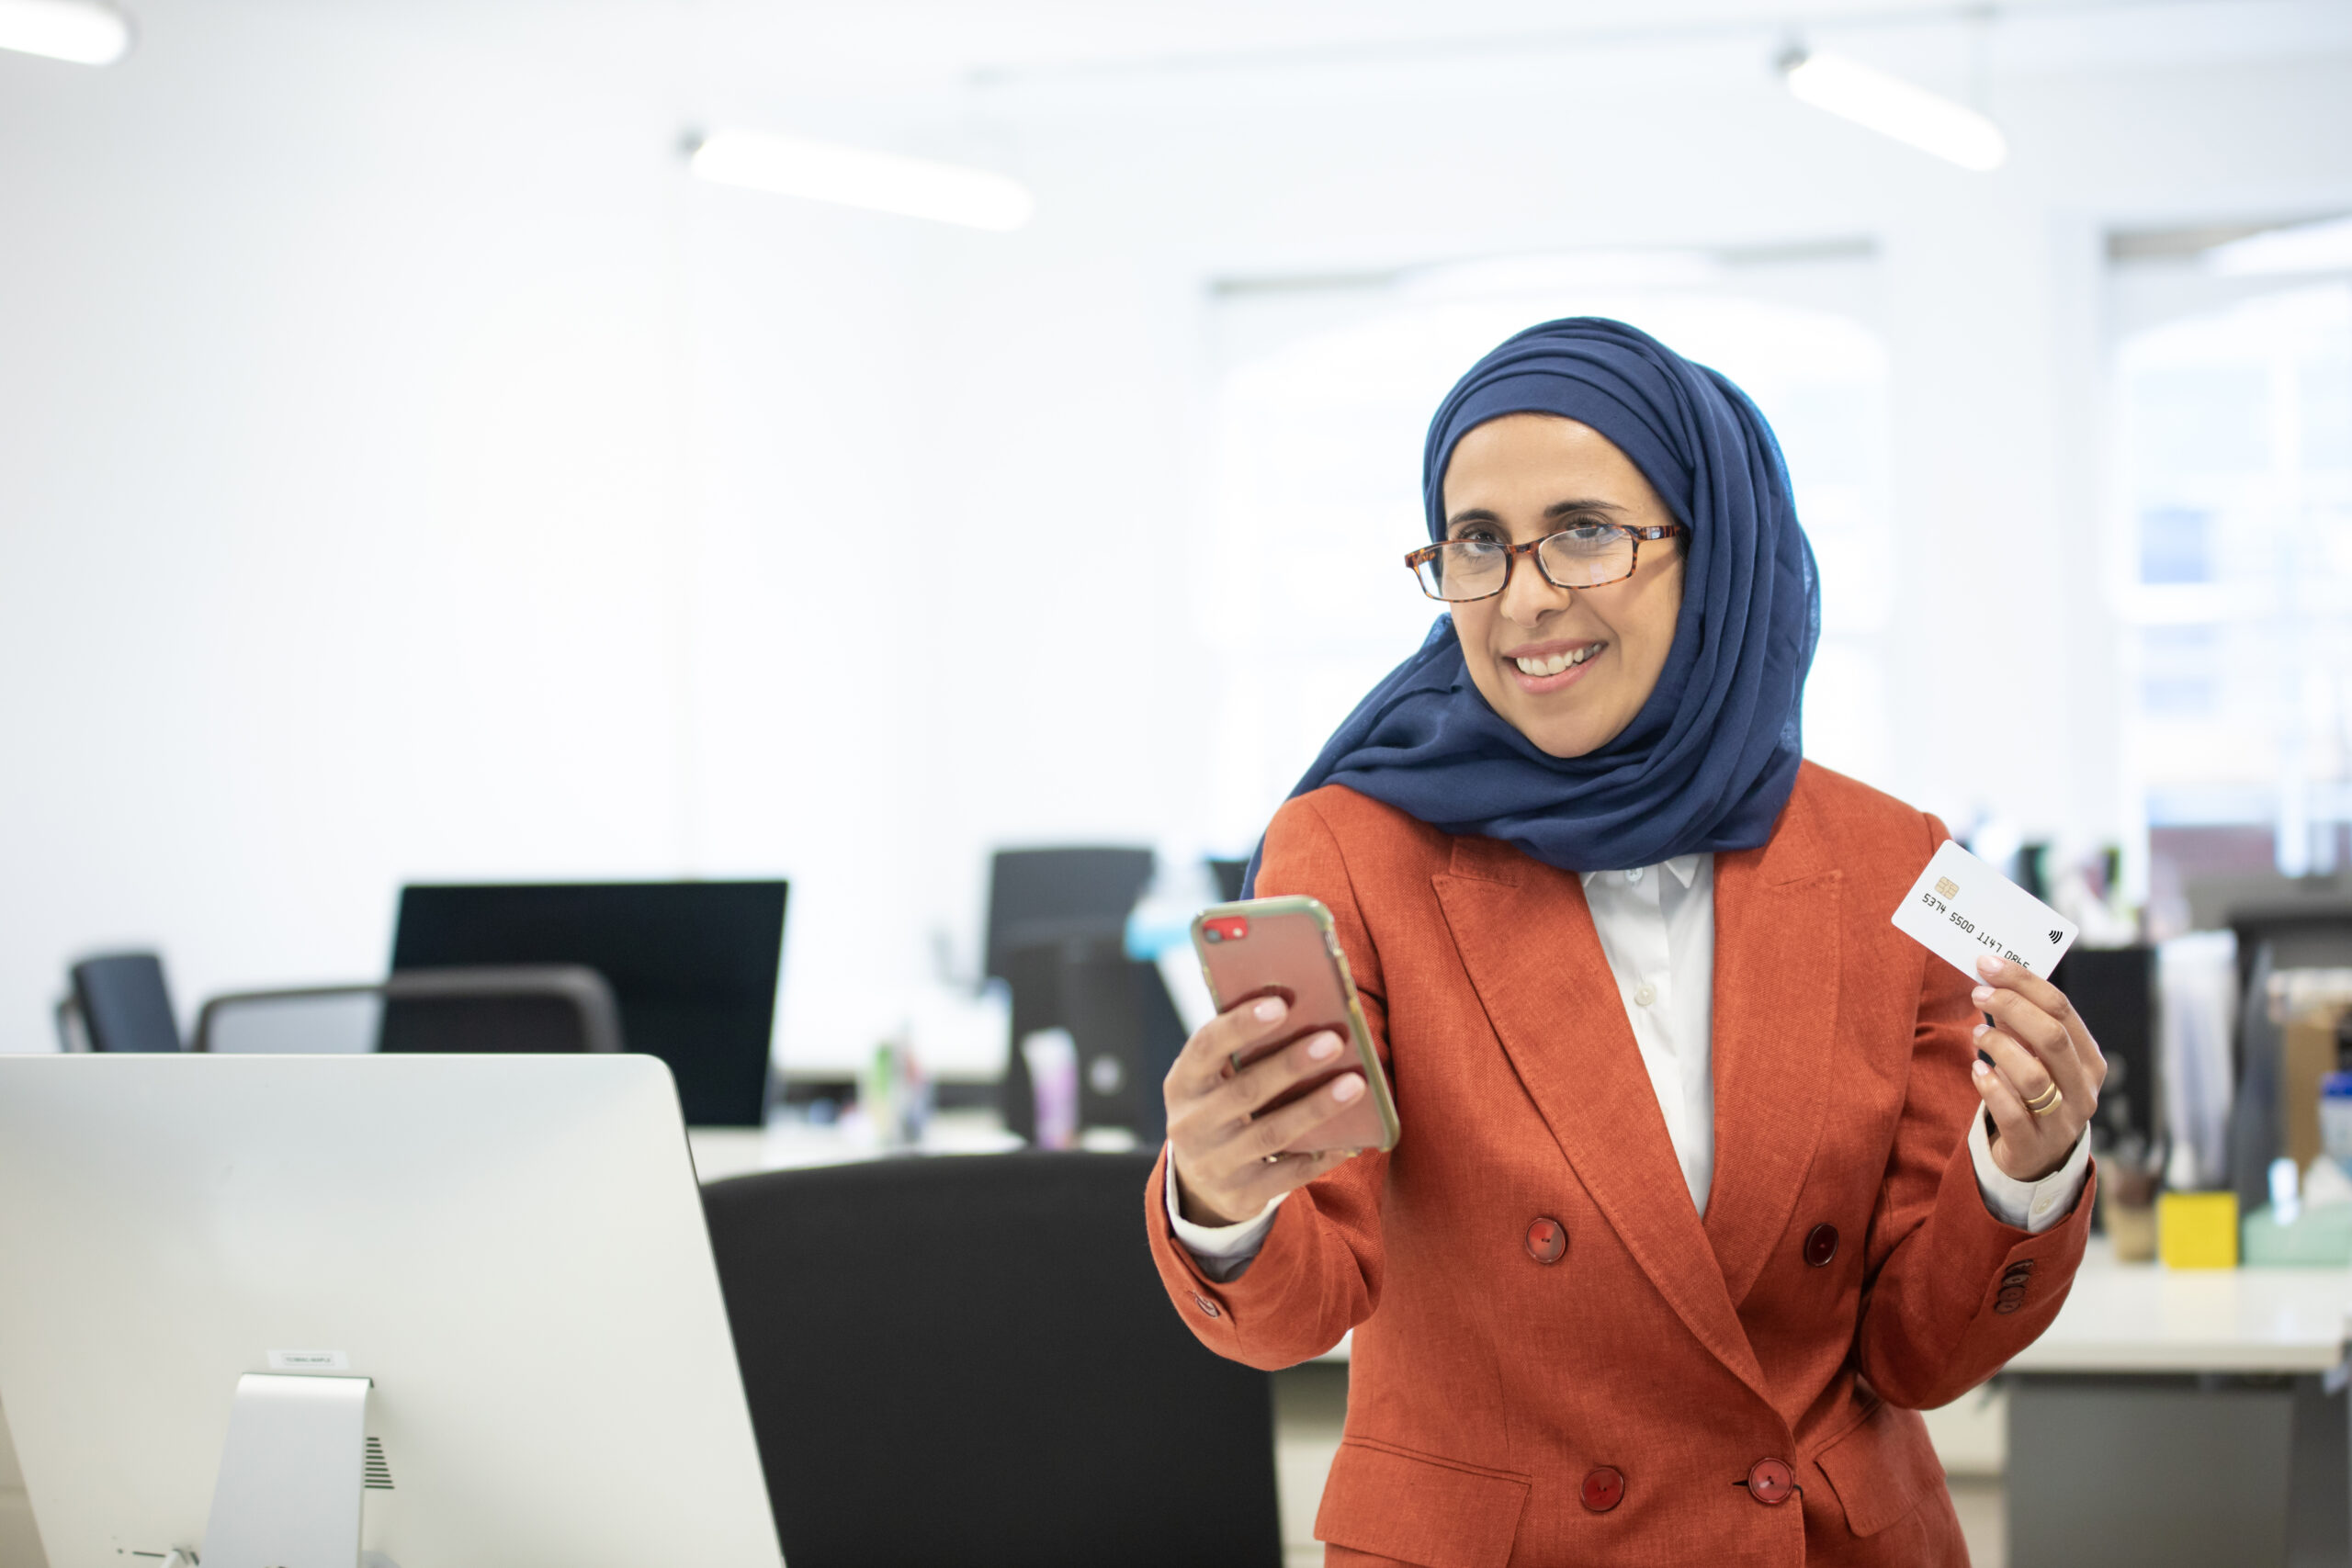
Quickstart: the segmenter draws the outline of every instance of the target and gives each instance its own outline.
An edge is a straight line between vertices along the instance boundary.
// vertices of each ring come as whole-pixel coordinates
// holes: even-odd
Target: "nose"
[[[1549,615],[1567,608],[1574,602],[1569,592],[1554,586],[1543,574],[1532,553],[1515,558],[1501,600],[1501,615],[1516,626],[1532,629]]]

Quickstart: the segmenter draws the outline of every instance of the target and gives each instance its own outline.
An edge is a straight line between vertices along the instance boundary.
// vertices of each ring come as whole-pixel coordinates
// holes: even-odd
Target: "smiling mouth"
[[[1606,648],[1604,643],[1593,643],[1570,650],[1566,650],[1538,658],[1516,658],[1512,661],[1521,673],[1533,677],[1556,675],[1588,661]]]

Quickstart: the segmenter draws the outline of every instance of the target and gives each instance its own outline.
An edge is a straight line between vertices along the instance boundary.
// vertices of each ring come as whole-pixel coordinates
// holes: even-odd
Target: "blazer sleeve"
[[[1220,1355],[1261,1369],[1276,1371],[1328,1351],[1377,1307],[1382,1274],[1380,1205],[1390,1155],[1382,1151],[1362,1154],[1295,1191],[1279,1208],[1260,1252],[1240,1277],[1221,1282],[1211,1280],[1172,1234],[1163,1194],[1169,1153],[1164,1145],[1144,1194],[1153,1258],[1172,1303],[1201,1341]],[[1329,908],[1359,993],[1367,1028],[1385,1067],[1389,1062],[1384,982],[1338,840],[1308,795],[1286,802],[1268,829],[1256,890],[1261,897],[1306,894]]]
[[[1906,1100],[1870,1231],[1864,1292],[1857,1340],[1858,1368],[1878,1393],[1897,1405],[1922,1409],[1945,1404],[1982,1382],[2041,1334],[2058,1313],[2084,1252],[2096,1193],[2096,1165],[2066,1220],[2036,1235],[1993,1216],[1980,1192],[1968,1142],[1969,1126],[1983,1111],[1971,1077],[1978,1011],[1971,1001],[1971,980],[1938,959],[1924,958]],[[1926,858],[1948,835],[1940,821],[1924,817]]]

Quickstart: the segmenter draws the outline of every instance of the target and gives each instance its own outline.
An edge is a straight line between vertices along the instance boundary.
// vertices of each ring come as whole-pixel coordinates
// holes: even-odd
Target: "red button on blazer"
[[[1815,1268],[1825,1267],[1835,1258],[1840,1236],[1836,1226],[1826,1224],[1815,1225],[1808,1235],[1804,1245],[1803,1258],[1808,1266]]]
[[[1795,1490],[1792,1472],[1786,1463],[1773,1457],[1758,1460],[1752,1469],[1747,1482],[1748,1491],[1756,1501],[1768,1506],[1777,1506],[1786,1502]]]
[[[1531,1223],[1526,1232],[1525,1244],[1529,1254],[1540,1263],[1550,1264],[1556,1262],[1566,1252],[1567,1244],[1566,1230],[1556,1220],[1547,1217],[1540,1217]]]
[[[1584,1506],[1594,1512],[1606,1512],[1614,1508],[1623,1498],[1624,1488],[1624,1479],[1621,1472],[1612,1467],[1602,1466],[1593,1469],[1584,1480],[1581,1489],[1581,1499]]]

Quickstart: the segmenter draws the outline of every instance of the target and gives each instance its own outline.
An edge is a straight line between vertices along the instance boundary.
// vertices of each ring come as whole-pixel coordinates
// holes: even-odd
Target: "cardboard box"
[[[2294,1159],[2299,1170],[2306,1170],[2323,1150],[2318,1113],[2321,1079],[2336,1068],[2335,1028],[2344,1009],[2330,1008],[2307,1010],[2291,1019],[2284,1027],[2281,1048],[2282,1131],[2283,1152]]]

